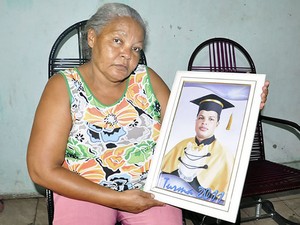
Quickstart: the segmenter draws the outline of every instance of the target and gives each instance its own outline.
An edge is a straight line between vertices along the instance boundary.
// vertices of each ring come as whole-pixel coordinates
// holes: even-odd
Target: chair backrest
[[[54,43],[50,52],[48,66],[48,76],[49,78],[58,71],[78,66],[88,61],[89,59],[85,52],[87,51],[87,46],[83,40],[84,39],[83,34],[84,27],[87,21],[86,19],[82,21],[78,22],[69,27],[61,33]],[[73,53],[71,55],[65,56],[63,51],[70,50],[70,47],[72,47]]]
[[[252,59],[249,54],[241,45],[234,41],[226,38],[212,38],[200,44],[194,51],[191,56],[189,60],[188,66],[188,70],[220,72],[256,73],[255,65]]]
[[[246,49],[236,42],[232,40],[225,38],[219,38],[213,38],[203,42],[196,48],[189,59],[188,68],[189,71],[198,71],[217,72],[221,72],[252,73],[256,73],[256,69],[253,61],[250,55],[246,50]],[[263,136],[262,125],[260,115],[259,117],[253,143],[250,160],[258,160],[265,159]]]
[[[72,25],[62,32],[53,45],[49,55],[48,70],[48,77],[50,78],[52,75],[61,70],[77,67],[90,60],[90,52],[89,47],[86,40],[86,35],[84,35],[84,30],[87,20],[83,20]],[[141,56],[139,64],[147,65],[146,57],[143,51],[141,51]]]

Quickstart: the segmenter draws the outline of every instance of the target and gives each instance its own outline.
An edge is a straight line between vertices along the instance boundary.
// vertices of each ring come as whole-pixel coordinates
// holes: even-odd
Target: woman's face
[[[218,116],[217,112],[213,111],[211,111],[201,110],[198,115],[196,120],[195,127],[196,136],[199,141],[202,141],[213,136],[214,134],[214,132],[219,123],[218,120]]]
[[[121,17],[115,19],[103,28],[98,36],[94,30],[89,30],[88,35],[88,43],[92,50],[92,57],[91,61],[96,67],[99,72],[112,82],[118,82],[122,81],[127,78],[137,65],[140,58],[140,52],[143,47],[144,41],[144,31],[138,22],[133,19],[129,17]]]

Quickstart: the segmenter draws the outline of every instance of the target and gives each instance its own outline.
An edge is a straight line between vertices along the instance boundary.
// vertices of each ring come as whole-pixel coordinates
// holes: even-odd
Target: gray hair
[[[85,40],[87,42],[87,34],[88,30],[93,29],[98,34],[102,31],[104,27],[110,23],[110,22],[118,17],[130,17],[137,21],[140,25],[142,28],[144,32],[144,39],[146,39],[147,27],[146,22],[145,22],[137,11],[129,6],[121,3],[107,3],[100,7],[95,14],[91,16],[91,17],[87,22],[85,26],[84,32],[84,36]],[[91,55],[91,50],[87,43],[86,44],[85,42],[85,50],[84,48],[86,58],[90,59]]]

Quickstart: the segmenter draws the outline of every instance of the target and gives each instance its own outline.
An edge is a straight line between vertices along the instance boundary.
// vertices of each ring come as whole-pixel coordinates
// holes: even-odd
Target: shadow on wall
[[[40,194],[44,196],[46,195],[45,192],[45,188],[36,184],[34,184],[36,191]]]

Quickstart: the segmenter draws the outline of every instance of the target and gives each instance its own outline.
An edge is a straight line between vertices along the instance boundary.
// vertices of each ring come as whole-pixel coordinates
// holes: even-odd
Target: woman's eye
[[[121,44],[121,40],[117,38],[114,38],[114,42],[119,44],[120,42]]]
[[[132,51],[139,52],[141,51],[141,48],[139,47],[133,47],[132,49],[134,50]]]

